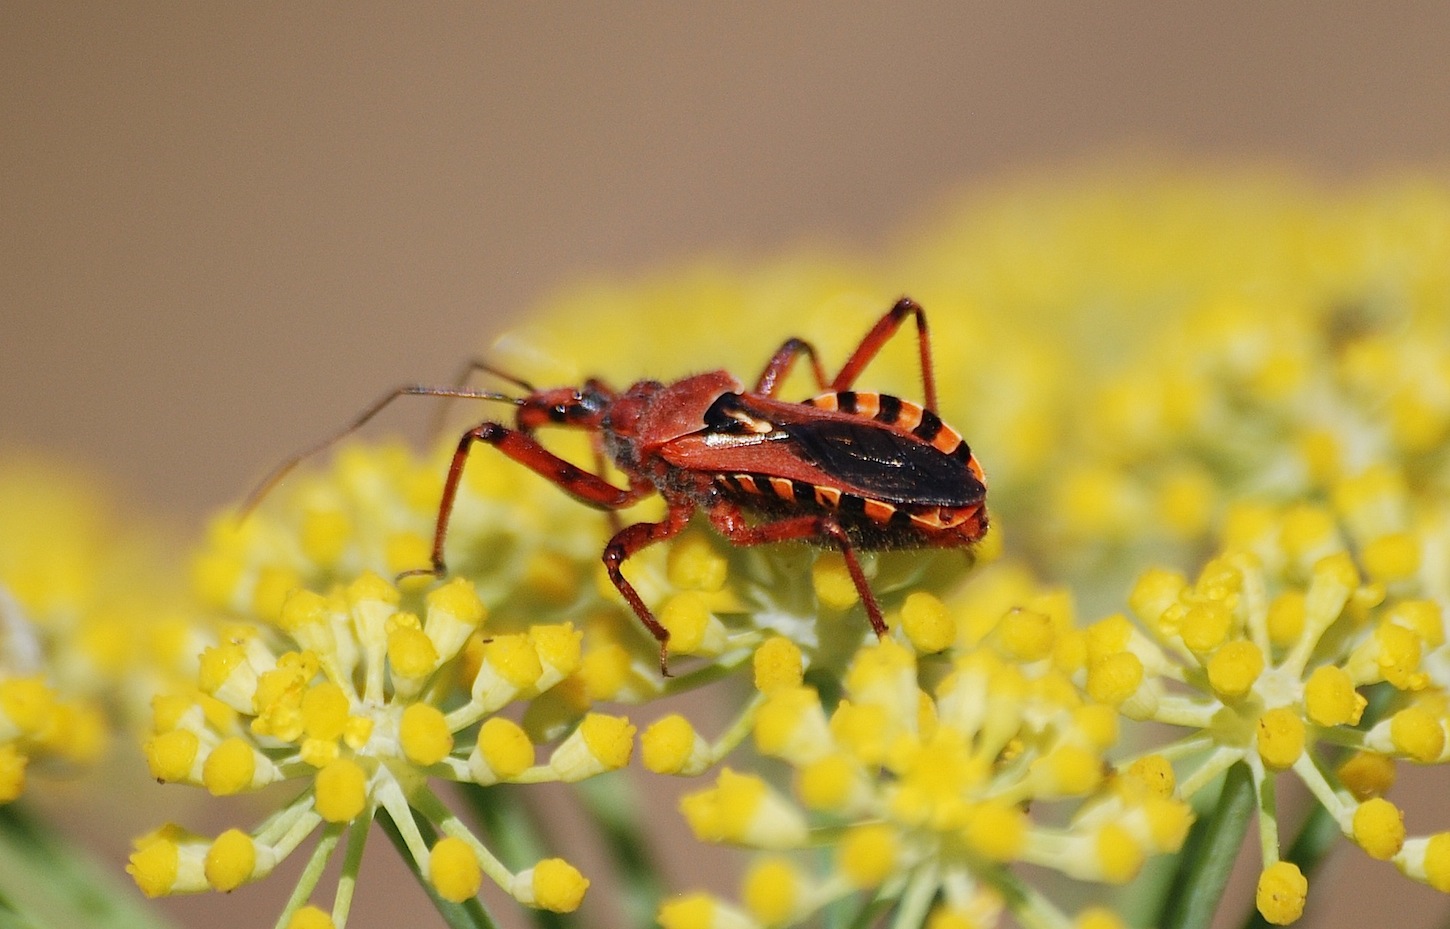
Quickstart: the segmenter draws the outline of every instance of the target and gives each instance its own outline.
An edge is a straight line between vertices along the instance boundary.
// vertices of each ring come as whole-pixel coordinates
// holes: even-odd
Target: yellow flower
[[[152,693],[180,682],[191,659],[184,652],[200,639],[205,623],[184,618],[181,583],[165,569],[164,532],[125,513],[95,478],[65,463],[11,451],[0,462],[0,675],[0,804],[20,797],[30,773],[56,768],[72,770],[91,766],[108,750],[114,731],[144,732]]]
[[[1054,663],[1051,646],[1022,649],[1020,615],[1009,610],[986,640],[999,645],[955,650],[945,659],[917,658],[913,650],[889,639],[860,649],[845,672],[840,700],[828,708],[813,687],[760,680],[767,687],[750,712],[757,750],[783,760],[795,770],[793,797],[779,792],[757,776],[726,769],[709,789],[686,795],[680,807],[697,838],[766,850],[742,885],[743,912],[709,897],[689,898],[699,923],[687,919],[684,900],[661,908],[660,919],[668,925],[709,925],[752,916],[769,926],[800,923],[831,902],[867,889],[893,901],[900,894],[928,900],[939,888],[952,912],[977,912],[987,897],[1002,905],[995,892],[1010,865],[1024,862],[1054,868],[1079,879],[1120,884],[1133,876],[1147,856],[1179,849],[1192,818],[1186,807],[1133,776],[1131,788],[1103,780],[1104,752],[1117,736],[1107,708],[1086,703]],[[834,847],[833,866],[823,878],[810,878],[778,853],[816,847],[828,842]],[[1037,819],[1034,802],[1071,797],[1077,812],[1056,826]],[[1029,907],[1038,914],[1055,911],[1036,889],[1027,888],[1007,908]],[[979,593],[993,597],[998,587],[982,582]],[[775,875],[768,894],[761,875]]]
[[[269,625],[237,625],[201,655],[194,695],[157,700],[155,732],[146,745],[147,760],[158,780],[196,784],[218,795],[254,790],[279,781],[299,781],[303,792],[249,835],[234,829],[211,844],[170,829],[140,843],[128,869],[149,895],[231,888],[265,876],[314,831],[323,833],[314,857],[326,858],[346,830],[353,845],[346,867],[355,867],[371,819],[383,814],[396,826],[415,864],[446,900],[471,898],[485,875],[524,904],[567,912],[577,906],[588,883],[565,863],[552,859],[514,874],[444,806],[429,784],[436,779],[484,784],[582,779],[624,765],[631,755],[634,728],[621,717],[586,714],[573,734],[559,742],[547,764],[535,764],[536,738],[498,712],[546,693],[579,669],[581,635],[567,624],[533,626],[528,632],[477,639],[486,612],[473,585],[460,578],[415,595],[368,573],[325,594],[296,587]],[[471,681],[459,677],[465,646],[481,642]],[[447,836],[430,846],[415,823],[415,812]],[[309,868],[296,903],[306,899],[321,872]]]

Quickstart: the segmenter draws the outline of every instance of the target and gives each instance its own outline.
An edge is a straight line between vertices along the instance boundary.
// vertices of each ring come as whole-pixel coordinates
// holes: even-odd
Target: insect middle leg
[[[831,544],[841,551],[846,567],[878,638],[886,636],[888,630],[880,606],[871,589],[855,553],[848,534],[832,513],[795,516],[758,525],[748,523],[741,509],[732,500],[720,499],[710,507],[708,513],[712,525],[733,544],[747,546],[787,541],[808,540]]]
[[[619,488],[597,475],[576,466],[549,451],[530,435],[496,422],[484,422],[462,435],[452,458],[440,502],[431,557],[431,567],[404,572],[399,577],[426,574],[441,576],[447,572],[443,551],[450,519],[468,456],[475,442],[484,442],[495,446],[507,456],[556,484],[580,501],[600,509],[615,510],[634,504],[652,489],[649,485],[632,483],[629,488]]]
[[[828,382],[813,345],[805,340],[793,337],[784,342],[775,353],[757,380],[754,389],[754,393],[770,396],[774,396],[779,385],[789,374],[798,356],[804,354],[809,358],[818,389],[824,390]]]
[[[668,678],[667,653],[669,632],[654,616],[637,592],[623,575],[621,566],[625,560],[646,546],[668,539],[680,533],[686,526],[695,508],[690,501],[672,501],[664,520],[658,523],[637,523],[618,531],[606,545],[602,558],[611,580],[630,605],[640,620],[659,643],[661,673]]]

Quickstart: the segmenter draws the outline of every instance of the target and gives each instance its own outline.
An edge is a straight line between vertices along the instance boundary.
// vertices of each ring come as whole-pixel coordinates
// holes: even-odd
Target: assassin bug
[[[404,574],[446,574],[443,546],[466,461],[475,443],[486,443],[553,482],[581,502],[613,513],[657,492],[668,508],[663,520],[616,527],[602,554],[610,579],[660,645],[661,670],[665,673],[669,635],[622,573],[622,564],[640,549],[680,534],[696,510],[703,510],[716,530],[737,546],[802,540],[839,550],[876,634],[885,635],[888,627],[854,552],[909,547],[966,547],[979,540],[987,530],[985,475],[962,437],[939,419],[926,316],[920,305],[904,296],[867,333],[834,379],[827,379],[813,345],[799,338],[788,339],[776,351],[750,389],[724,369],[693,375],[671,383],[642,379],[619,393],[592,377],[581,386],[541,389],[480,364],[473,366],[507,378],[527,392],[523,397],[459,387],[405,386],[386,394],[339,434],[284,463],[259,485],[244,506],[244,513],[297,463],[362,425],[398,396],[419,395],[503,401],[516,406],[514,426],[488,420],[464,432],[452,457],[438,511],[430,565]],[[925,404],[919,405],[888,395],[852,390],[856,379],[909,315],[916,321]],[[628,480],[623,488],[550,452],[533,435],[548,424],[592,432],[600,472],[606,455]],[[801,403],[778,400],[777,390],[802,354],[808,359],[820,394]]]

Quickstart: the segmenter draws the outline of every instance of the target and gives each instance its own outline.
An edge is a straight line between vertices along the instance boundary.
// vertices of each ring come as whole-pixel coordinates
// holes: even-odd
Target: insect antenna
[[[445,387],[422,385],[404,385],[385,394],[338,432],[286,459],[265,476],[247,495],[238,512],[239,521],[246,519],[262,500],[301,462],[323,451],[360,428],[372,419],[393,401],[404,396],[428,396],[452,399],[469,399],[504,402],[517,406],[524,404],[520,398],[493,391],[477,390],[458,387]]]
[[[488,374],[515,386],[524,392],[531,394],[536,391],[536,387],[530,382],[507,372],[479,358],[472,358],[461,366],[451,383],[453,390],[465,390],[470,379],[476,373]],[[443,433],[446,425],[448,411],[451,407],[450,401],[455,395],[446,395],[436,407],[427,432],[430,442],[436,442]]]

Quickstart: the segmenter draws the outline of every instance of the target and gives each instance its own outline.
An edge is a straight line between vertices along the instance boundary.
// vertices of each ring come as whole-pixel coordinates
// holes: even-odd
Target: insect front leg
[[[778,542],[806,540],[831,544],[840,550],[854,585],[866,611],[873,630],[879,638],[884,637],[888,631],[881,609],[869,585],[846,531],[832,514],[798,516],[758,525],[750,525],[738,505],[727,499],[720,499],[711,506],[708,513],[712,525],[734,545],[749,546]]]
[[[580,501],[600,509],[614,510],[630,506],[647,493],[649,488],[633,485],[629,488],[618,488],[597,475],[580,468],[552,453],[527,434],[496,422],[484,422],[464,434],[460,439],[451,461],[439,507],[430,567],[403,572],[399,577],[431,574],[441,576],[447,572],[443,551],[450,519],[468,456],[475,442],[492,444],[509,457],[556,484]]]
[[[602,558],[612,582],[659,644],[661,673],[668,678],[667,651],[669,632],[657,620],[634,588],[622,574],[623,562],[644,547],[670,538],[678,534],[685,528],[694,510],[694,505],[687,501],[670,502],[665,519],[658,523],[638,523],[627,527],[616,533],[605,547]]]
[[[902,297],[875,325],[861,341],[831,385],[833,391],[848,390],[864,368],[879,352],[882,347],[898,329],[907,315],[915,315],[917,328],[925,407],[934,412],[938,411],[933,368],[931,358],[929,332],[923,308],[909,297]]]

